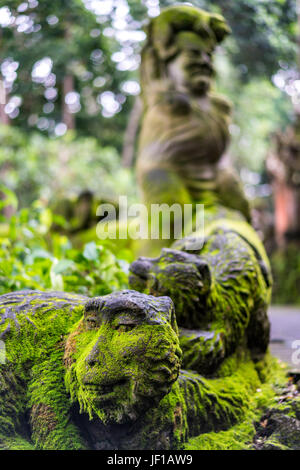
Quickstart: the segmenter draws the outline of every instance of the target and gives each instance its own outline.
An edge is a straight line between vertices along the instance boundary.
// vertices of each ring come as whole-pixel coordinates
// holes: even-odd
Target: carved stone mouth
[[[123,386],[127,383],[127,379],[121,379],[121,380],[109,383],[110,384],[89,383],[84,383],[84,388],[86,391],[90,391],[95,392],[98,396],[99,397],[108,395],[112,394],[115,390],[116,387]]]

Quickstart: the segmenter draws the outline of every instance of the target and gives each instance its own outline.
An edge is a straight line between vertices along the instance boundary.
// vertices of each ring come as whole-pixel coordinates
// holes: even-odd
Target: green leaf
[[[96,242],[90,242],[84,246],[84,249],[83,254],[84,258],[90,261],[96,261],[99,257],[99,252],[96,244],[94,243]]]
[[[33,260],[38,259],[52,259],[52,255],[48,252],[45,250],[41,249],[37,248],[39,249],[34,249],[31,254]]]
[[[71,268],[74,267],[74,262],[71,260],[63,259],[56,263],[53,268],[53,272],[56,274],[60,274],[64,273]]]

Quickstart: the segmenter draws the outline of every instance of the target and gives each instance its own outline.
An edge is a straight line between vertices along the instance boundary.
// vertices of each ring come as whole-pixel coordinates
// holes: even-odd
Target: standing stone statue
[[[215,204],[219,202],[228,207],[239,210],[249,220],[249,207],[238,179],[232,170],[221,168],[220,163],[229,140],[229,127],[231,106],[227,99],[211,91],[214,75],[213,54],[217,45],[221,43],[230,31],[222,16],[208,13],[194,7],[182,5],[168,8],[150,22],[147,41],[142,54],[141,73],[142,96],[144,104],[144,114],[140,138],[137,165],[138,181],[146,204],[156,203],[183,204],[199,202],[207,204]]]

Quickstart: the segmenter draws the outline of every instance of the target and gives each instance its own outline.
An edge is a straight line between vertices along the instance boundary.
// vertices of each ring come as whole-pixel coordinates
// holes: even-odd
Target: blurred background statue
[[[267,168],[272,182],[275,214],[274,215],[274,221],[277,246],[284,247],[290,242],[299,243],[300,235],[300,116],[299,113],[296,117],[294,125],[287,128],[285,132],[277,132],[273,138],[273,149],[268,153],[267,164]]]

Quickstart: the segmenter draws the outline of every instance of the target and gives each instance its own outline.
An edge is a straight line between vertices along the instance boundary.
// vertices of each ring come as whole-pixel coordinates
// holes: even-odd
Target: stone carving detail
[[[202,249],[197,251],[188,251],[190,238],[176,242],[172,248],[163,249],[160,255],[156,258],[141,257],[131,265],[130,286],[139,291],[157,296],[166,295],[171,297],[174,303],[178,325],[181,329],[181,343],[183,351],[183,367],[194,370],[206,375],[213,375],[226,358],[241,348],[250,350],[253,360],[261,359],[267,351],[269,340],[269,323],[267,313],[271,292],[272,279],[268,260],[263,247],[256,233],[246,222],[227,219],[219,219],[207,226],[206,235]]]
[[[204,432],[226,428],[242,417],[249,398],[249,389],[260,386],[260,379],[253,362],[246,352],[235,355],[233,363],[224,361],[225,369],[220,368],[214,379],[207,379],[197,373],[181,369],[182,353],[173,303],[169,297],[153,297],[133,291],[118,292],[102,297],[90,299],[70,294],[23,291],[0,296],[0,334],[6,344],[7,356],[6,364],[0,366],[0,448],[9,449],[134,449],[168,449],[181,448],[188,438]]]
[[[187,237],[162,251],[158,258],[140,258],[131,265],[130,284],[136,290],[124,291],[93,299],[64,293],[16,292],[0,296],[0,340],[5,342],[6,362],[0,366],[0,448],[85,449],[181,449],[189,439],[200,434],[225,429],[242,419],[253,394],[267,379],[269,325],[267,314],[272,282],[268,261],[261,242],[249,224],[249,209],[238,180],[232,172],[221,169],[220,161],[228,140],[229,103],[210,91],[213,74],[212,53],[229,31],[222,17],[187,6],[168,8],[150,23],[148,40],[142,57],[142,82],[145,110],[138,163],[138,178],[147,203],[205,203],[205,233],[199,250],[190,252],[192,237]],[[232,199],[228,197],[228,188],[233,189]],[[202,238],[201,233],[193,233],[194,238]]]
[[[178,6],[168,8],[150,22],[147,42],[142,53],[141,74],[142,96],[144,104],[144,114],[140,138],[137,165],[138,180],[146,203],[174,203],[205,202],[207,192],[214,193],[215,198],[227,206],[241,210],[249,220],[249,207],[236,175],[230,170],[220,170],[220,162],[226,148],[229,138],[228,126],[230,121],[231,105],[224,97],[211,91],[214,76],[213,55],[215,48],[231,32],[222,16],[211,14],[190,6]],[[228,186],[232,189],[231,198],[228,197]]]

